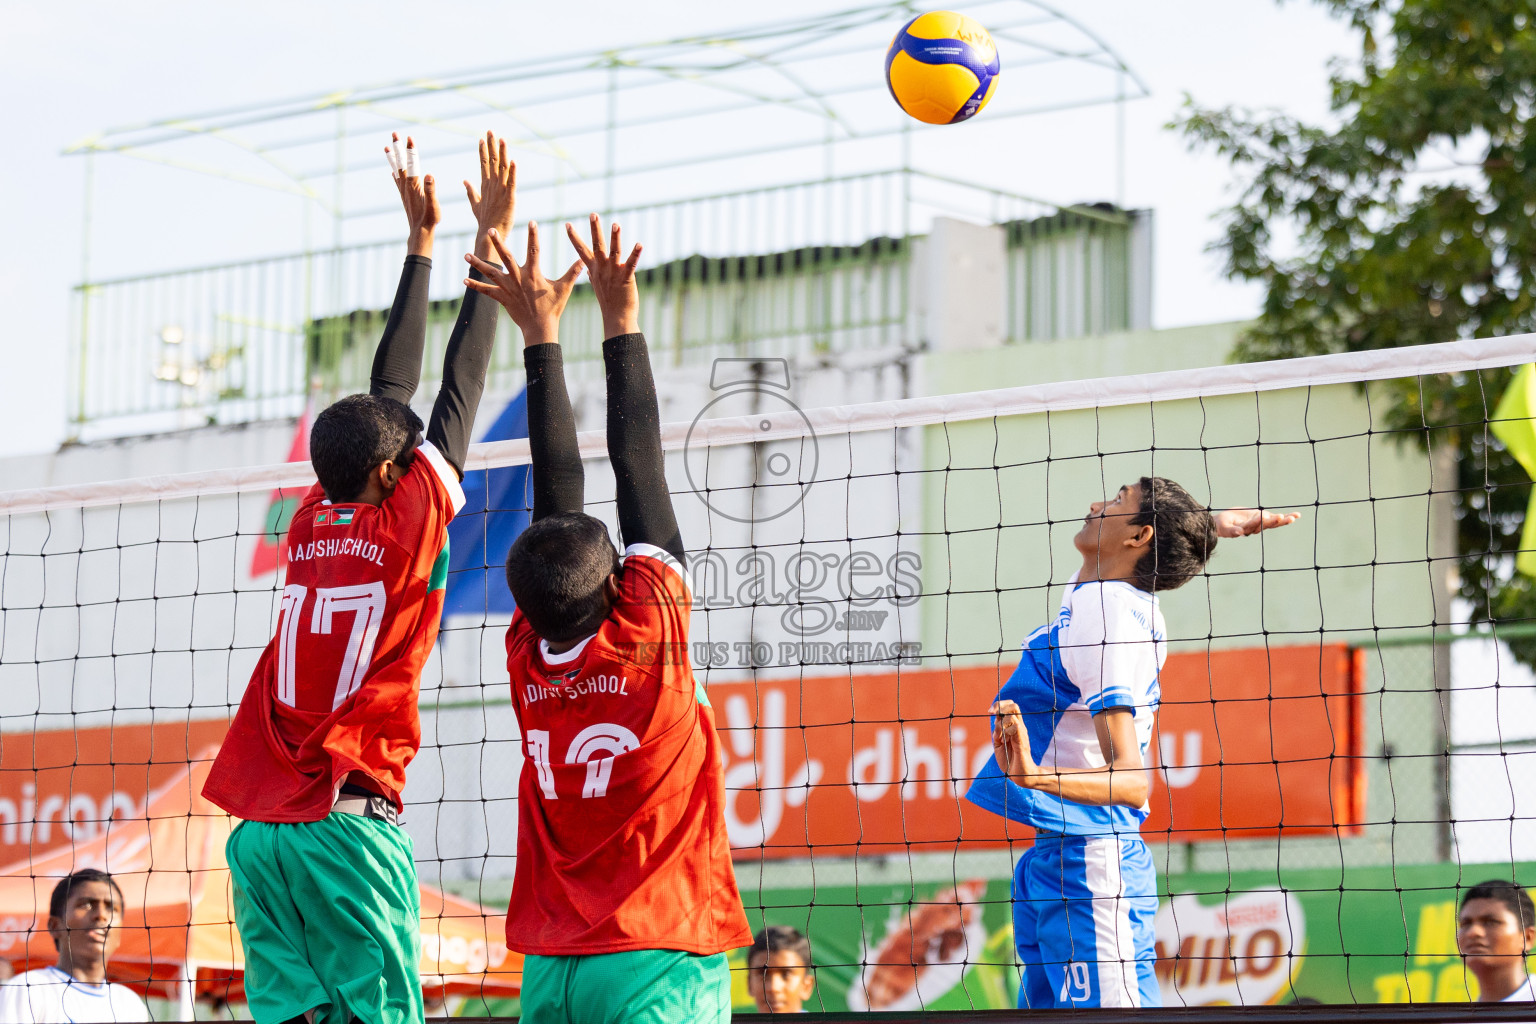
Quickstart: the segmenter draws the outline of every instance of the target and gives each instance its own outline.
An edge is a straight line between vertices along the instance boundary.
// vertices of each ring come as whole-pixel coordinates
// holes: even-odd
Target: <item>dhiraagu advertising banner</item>
[[[1301,997],[1342,1004],[1472,1000],[1478,990],[1455,953],[1455,923],[1461,893],[1479,881],[1510,876],[1509,865],[1443,865],[1413,867],[1178,875],[1165,879],[1156,926],[1159,980],[1165,1005],[1284,1004]],[[744,892],[754,931],[766,923],[791,925],[810,935],[817,976],[816,994],[806,1005],[809,1010],[898,1010],[1014,1007],[1017,995],[1008,880],[974,880],[947,883],[841,886]],[[736,1007],[749,1010],[745,949],[731,954]],[[1513,877],[1524,884],[1536,880],[1536,864],[1516,864]]]

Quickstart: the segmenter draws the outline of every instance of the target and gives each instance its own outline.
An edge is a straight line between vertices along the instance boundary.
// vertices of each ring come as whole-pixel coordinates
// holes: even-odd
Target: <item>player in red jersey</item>
[[[508,665],[526,761],[519,785],[518,857],[507,923],[507,946],[525,954],[521,1019],[539,1024],[615,1021],[728,1021],[730,1016],[730,979],[724,952],[753,941],[736,885],[725,828],[723,769],[712,709],[691,671],[687,650],[691,598],[683,567],[685,553],[664,477],[657,401],[644,337],[638,330],[635,270],[639,247],[624,259],[617,224],[606,251],[597,215],[593,215],[591,249],[567,226],[600,307],[605,331],[608,448],[616,479],[619,527],[626,548],[621,560],[602,521],[583,513],[583,474],[558,341],[558,320],[574,277],[551,284],[538,277],[532,230],[527,268],[499,271],[477,262],[488,283],[470,285],[499,299],[524,334],[534,504],[530,525],[511,547],[506,573],[517,608],[507,634]]]
[[[288,533],[288,564],[275,637],[262,654],[203,792],[212,801],[242,820],[227,842],[236,920],[245,951],[245,989],[253,1016],[259,1022],[402,1024],[421,1021],[419,894],[410,838],[397,825],[406,768],[419,747],[418,679],[438,633],[448,561],[447,525],[465,501],[459,482],[496,328],[496,305],[468,289],[445,355],[443,383],[426,430],[407,404],[418,386],[425,339],[430,252],[439,214],[433,178],[417,174],[414,146],[408,139],[402,168],[397,137],[389,153],[410,225],[409,255],[373,366],[370,392],[341,399],[315,418],[309,448],[318,481],[301,502]],[[504,144],[489,134],[480,144],[481,190],[465,185],[479,224],[477,251],[489,257],[493,240],[510,228],[516,176]]]

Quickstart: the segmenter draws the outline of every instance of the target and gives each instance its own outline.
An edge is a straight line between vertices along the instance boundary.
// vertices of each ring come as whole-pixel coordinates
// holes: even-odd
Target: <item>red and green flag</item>
[[[250,566],[250,576],[256,577],[275,572],[286,564],[286,547],[284,540],[297,507],[307,488],[275,489],[270,496],[263,532],[258,536]],[[286,462],[300,462],[308,460],[308,441],[311,409],[307,406],[298,423]]]

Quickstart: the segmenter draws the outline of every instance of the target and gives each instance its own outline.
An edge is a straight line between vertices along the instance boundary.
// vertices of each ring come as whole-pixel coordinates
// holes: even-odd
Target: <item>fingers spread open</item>
[[[563,287],[573,287],[575,283],[579,278],[584,269],[584,262],[578,259],[571,266],[564,275],[560,278],[558,283]]]
[[[478,145],[478,149],[481,177],[483,181],[487,179],[491,176],[490,167],[490,155],[487,142],[485,140],[481,140]]]
[[[392,145],[385,147],[386,156],[392,172],[392,176],[398,177],[403,169],[399,158],[397,152],[399,141],[397,134],[392,133]]]
[[[469,181],[466,179],[463,183],[470,203],[474,207],[478,206],[481,200],[479,193]]]
[[[406,174],[407,178],[415,178],[420,176],[419,163],[419,151],[415,148],[413,138],[408,136],[405,154]]]
[[[498,139],[498,156],[500,176],[505,180],[510,172],[511,164],[505,139]]]
[[[631,253],[627,260],[625,265],[628,272],[633,273],[637,266],[642,250],[642,246],[637,243],[633,248]]]
[[[611,236],[609,252],[613,258],[617,259],[622,251],[621,240],[620,226],[616,220],[611,225]]]
[[[435,194],[435,179],[430,175],[426,175],[423,180],[423,186],[426,198],[429,204],[435,206],[437,201]]]
[[[498,285],[488,282],[479,281],[472,278],[465,278],[464,285],[468,288],[484,294],[495,295],[499,293],[500,289]]]

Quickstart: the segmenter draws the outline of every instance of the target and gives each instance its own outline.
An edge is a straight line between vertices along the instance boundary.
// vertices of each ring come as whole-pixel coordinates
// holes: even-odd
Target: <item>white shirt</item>
[[[1072,685],[1075,698],[1057,723],[1049,746],[1040,760],[1041,766],[1071,768],[1099,768],[1105,764],[1093,718],[1108,707],[1129,707],[1133,713],[1138,740],[1145,763],[1160,695],[1159,672],[1166,658],[1166,628],[1155,596],[1121,581],[1077,583],[1075,574],[1069,582],[1054,632],[1061,663]]]
[[[1536,1001],[1536,981],[1528,975],[1523,984],[1500,1002],[1519,1002]]]
[[[23,973],[0,985],[0,1024],[115,1024],[119,1022],[147,1022],[151,1019],[144,1001],[128,987],[113,983],[95,985],[79,982],[55,966]]]
[[[1038,762],[1043,768],[1102,768],[1105,762],[1093,717],[1114,708],[1130,710],[1144,765],[1150,765],[1148,751],[1160,697],[1159,675],[1166,656],[1166,628],[1155,596],[1118,581],[1079,581],[1074,573],[1055,621],[1035,631],[1025,642],[1018,666],[996,698],[1015,701],[1021,709]],[[1002,774],[991,759],[967,792],[967,799],[990,811],[1052,833],[1086,836],[1137,835],[1149,809],[1082,804],[1041,790],[1024,790]]]

